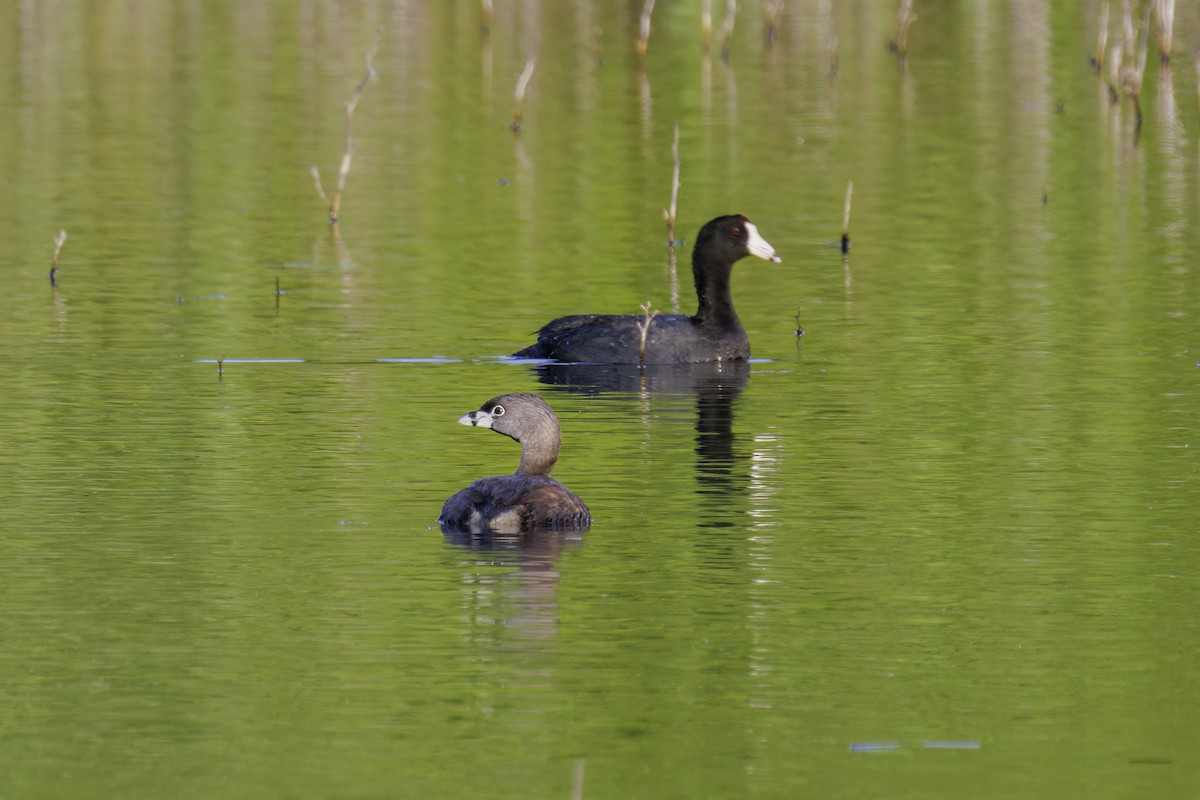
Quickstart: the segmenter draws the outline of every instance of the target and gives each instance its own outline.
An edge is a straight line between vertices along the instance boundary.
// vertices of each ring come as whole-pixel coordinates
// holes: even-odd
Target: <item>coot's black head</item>
[[[696,257],[708,261],[730,264],[746,256],[751,255],[773,262],[782,262],[780,258],[772,246],[763,238],[754,224],[744,215],[737,214],[718,217],[705,224],[698,234],[695,246]]]

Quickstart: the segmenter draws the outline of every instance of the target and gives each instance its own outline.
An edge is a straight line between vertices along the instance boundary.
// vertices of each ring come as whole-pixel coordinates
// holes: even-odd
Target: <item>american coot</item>
[[[741,215],[718,217],[704,225],[698,233],[692,257],[698,308],[695,315],[659,314],[650,321],[643,354],[641,330],[647,319],[639,315],[580,315],[559,317],[540,329],[537,343],[515,353],[515,357],[553,359],[564,362],[636,363],[666,363],[701,362],[746,359],[750,356],[749,340],[732,304],[730,282],[733,263],[748,255],[779,263],[780,258],[749,219]]]
[[[478,532],[515,533],[542,529],[565,530],[585,530],[591,523],[590,510],[576,495],[549,475],[558,457],[561,441],[560,426],[552,410],[540,396],[529,393],[512,393],[493,397],[476,410],[459,417],[460,424],[490,429],[508,436],[521,443],[522,452],[519,466],[515,474],[479,479],[447,500],[443,506],[439,521],[443,527]]]

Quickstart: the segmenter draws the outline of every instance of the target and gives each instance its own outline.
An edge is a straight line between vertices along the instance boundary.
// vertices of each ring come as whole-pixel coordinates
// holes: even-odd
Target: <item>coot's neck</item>
[[[698,307],[695,317],[701,324],[723,326],[733,323],[741,325],[732,302],[730,285],[733,262],[723,263],[721,259],[709,256],[706,260],[701,252],[700,241],[693,252],[693,271],[695,286],[698,298]]]
[[[527,476],[542,475],[548,476],[557,460],[561,443],[561,433],[556,421],[551,420],[552,428],[544,425],[534,431],[528,432],[521,437],[522,452],[519,466],[516,472],[517,475]]]

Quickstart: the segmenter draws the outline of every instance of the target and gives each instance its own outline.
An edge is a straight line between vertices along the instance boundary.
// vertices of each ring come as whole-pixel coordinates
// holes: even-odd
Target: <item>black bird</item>
[[[439,520],[444,529],[465,530],[472,532],[518,533],[536,530],[583,530],[589,527],[591,518],[588,506],[571,491],[549,476],[558,456],[561,443],[561,430],[556,416],[543,399],[533,393],[512,393],[493,397],[476,410],[459,417],[460,424],[492,429],[522,443],[522,452],[519,466],[515,474],[478,479],[445,502]]]
[[[659,314],[648,320],[643,315],[576,315],[557,318],[539,330],[537,343],[515,353],[515,357],[551,359],[563,362],[636,363],[674,363],[743,360],[750,357],[749,339],[732,304],[730,282],[733,263],[750,254],[775,263],[781,261],[775,250],[759,233],[755,225],[742,214],[718,217],[704,225],[698,233],[692,257],[698,308],[695,315]],[[643,348],[643,328],[647,328]]]

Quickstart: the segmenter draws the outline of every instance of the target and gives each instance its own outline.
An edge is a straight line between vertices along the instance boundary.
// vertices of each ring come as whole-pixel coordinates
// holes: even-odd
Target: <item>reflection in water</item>
[[[520,649],[531,640],[545,640],[554,636],[559,620],[557,589],[560,578],[556,563],[560,553],[582,542],[582,535],[576,532],[538,531],[519,535],[486,533],[474,534],[461,530],[443,528],[445,542],[464,550],[462,584],[465,588],[464,611],[473,624],[470,635],[473,640],[486,638],[501,646],[515,644],[503,631],[508,628],[519,633],[516,643]]]
[[[651,394],[694,394],[696,406],[696,471],[699,501],[698,516],[703,527],[732,527],[733,519],[744,510],[734,499],[747,496],[750,483],[749,468],[740,462],[733,425],[735,401],[749,381],[750,365],[746,361],[692,364],[632,365],[598,364],[545,364],[534,367],[541,383],[595,395],[604,392],[636,393],[648,408]]]

